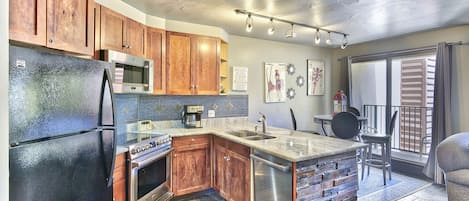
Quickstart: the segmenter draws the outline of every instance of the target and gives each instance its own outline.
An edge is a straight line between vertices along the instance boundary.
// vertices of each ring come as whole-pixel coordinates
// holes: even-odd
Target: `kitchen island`
[[[230,126],[229,129],[225,128],[199,128],[187,129],[183,128],[157,129],[144,132],[149,134],[156,133],[169,133],[174,139],[183,138],[189,138],[192,136],[214,136],[213,138],[221,139],[250,148],[250,153],[260,152],[280,158],[290,163],[288,166],[291,172],[291,179],[287,183],[291,183],[291,200],[357,200],[358,181],[356,151],[358,149],[366,147],[366,145],[362,143],[300,132],[285,129],[269,127],[267,130],[267,135],[275,137],[271,139],[257,140],[251,140],[233,135],[232,131],[247,130],[254,131],[254,125],[245,125],[243,126]],[[255,169],[252,169],[250,176],[252,178],[250,183],[251,199],[254,199],[256,190],[253,186],[255,181]],[[214,161],[213,166],[218,165]]]

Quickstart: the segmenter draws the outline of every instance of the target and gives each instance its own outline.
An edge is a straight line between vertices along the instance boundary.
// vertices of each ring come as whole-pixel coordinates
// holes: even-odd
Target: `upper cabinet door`
[[[217,95],[219,92],[219,54],[220,40],[215,38],[195,36],[192,43],[192,57],[191,59],[195,81],[194,84],[198,95]]]
[[[190,95],[192,94],[195,87],[192,83],[191,70],[191,63],[190,59],[191,51],[191,39],[189,35],[180,33],[171,32],[167,32],[167,83],[166,81],[167,89],[167,94]]]
[[[147,58],[153,59],[154,74],[154,78],[153,83],[154,81],[153,94],[166,94],[166,68],[165,64],[166,58],[166,34],[165,30],[158,29],[149,27],[147,27],[146,51]]]
[[[47,0],[47,47],[88,55],[93,55],[94,41],[94,0]]]
[[[40,45],[45,45],[46,39],[46,0],[9,0],[9,39],[33,44]]]
[[[145,44],[146,26],[130,19],[127,19],[127,23],[125,28],[124,37],[127,44],[127,49],[128,53],[137,56],[141,57],[145,57]]]
[[[126,49],[124,43],[124,34],[126,19],[126,17],[115,12],[101,5],[101,24],[100,29],[101,35],[100,39],[101,43],[101,49],[105,49],[114,50],[122,52],[125,52]]]

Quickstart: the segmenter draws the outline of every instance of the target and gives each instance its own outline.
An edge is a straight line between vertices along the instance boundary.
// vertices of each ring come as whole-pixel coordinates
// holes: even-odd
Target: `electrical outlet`
[[[215,110],[208,110],[208,117],[210,118],[214,118],[215,116]]]

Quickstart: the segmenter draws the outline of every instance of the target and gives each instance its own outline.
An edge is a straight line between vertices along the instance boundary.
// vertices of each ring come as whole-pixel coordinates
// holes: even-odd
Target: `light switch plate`
[[[210,118],[214,118],[215,116],[215,110],[208,110],[208,117]]]

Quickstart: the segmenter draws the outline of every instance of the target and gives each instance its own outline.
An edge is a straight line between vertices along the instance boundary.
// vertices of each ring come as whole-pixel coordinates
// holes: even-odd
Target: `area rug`
[[[407,176],[393,172],[392,175],[392,180],[389,180],[388,175],[386,175],[387,179],[387,184],[385,187],[383,184],[382,170],[375,168],[371,168],[369,177],[366,174],[366,169],[364,180],[359,180],[358,201],[387,201],[398,200],[428,185],[431,185],[431,183],[427,181]],[[358,170],[359,176],[361,176],[361,169]]]

